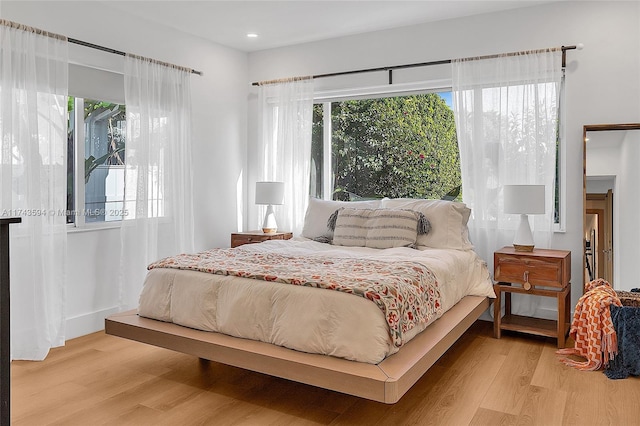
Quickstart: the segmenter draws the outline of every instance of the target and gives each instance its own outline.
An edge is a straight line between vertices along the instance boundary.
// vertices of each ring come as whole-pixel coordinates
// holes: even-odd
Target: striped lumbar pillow
[[[368,247],[374,248],[411,247],[415,246],[418,234],[428,233],[430,226],[423,214],[412,210],[400,209],[361,209],[341,208],[336,211],[329,221],[329,227],[334,228],[333,245]]]

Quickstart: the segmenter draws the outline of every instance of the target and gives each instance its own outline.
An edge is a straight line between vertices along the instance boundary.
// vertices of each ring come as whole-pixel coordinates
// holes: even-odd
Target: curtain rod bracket
[[[566,51],[569,50],[577,49],[581,50],[583,45],[579,44],[580,45],[566,46],[561,46],[562,56],[562,62],[561,66],[562,68],[566,68]]]

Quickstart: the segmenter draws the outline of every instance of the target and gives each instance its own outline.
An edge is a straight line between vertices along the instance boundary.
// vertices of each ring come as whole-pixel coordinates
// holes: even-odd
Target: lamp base
[[[271,234],[277,232],[277,225],[273,208],[273,207],[270,203],[267,208],[267,209],[263,223],[262,228],[263,233],[267,234]]]
[[[534,242],[533,238],[529,224],[528,216],[525,214],[521,214],[521,218],[518,230],[515,237],[513,241],[513,245],[516,251],[521,252],[532,252],[534,248]]]

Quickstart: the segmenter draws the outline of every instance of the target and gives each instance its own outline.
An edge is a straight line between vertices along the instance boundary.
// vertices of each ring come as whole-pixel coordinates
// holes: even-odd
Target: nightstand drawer
[[[280,238],[275,238],[267,236],[251,235],[234,235],[232,244],[240,245],[245,244],[253,243],[257,243],[273,239],[282,239]]]
[[[532,285],[556,287],[563,287],[567,284],[563,282],[562,275],[562,260],[553,261],[536,259],[521,259],[510,257],[505,257],[497,256],[497,260],[495,272],[495,280],[501,282],[509,282],[522,284],[527,281]]]
[[[571,260],[569,251],[537,249],[532,252],[518,252],[509,247],[494,252],[494,281],[501,282],[523,284],[528,281],[533,286],[564,288],[569,284],[571,275]]]
[[[241,245],[248,244],[259,243],[264,241],[273,240],[286,240],[292,238],[292,233],[288,232],[280,232],[269,234],[262,233],[261,231],[251,231],[247,232],[231,233],[231,247],[237,247]]]

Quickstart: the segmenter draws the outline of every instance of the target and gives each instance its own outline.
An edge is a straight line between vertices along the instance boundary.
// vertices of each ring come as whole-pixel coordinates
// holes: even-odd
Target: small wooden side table
[[[571,252],[563,250],[536,249],[532,252],[518,252],[512,247],[504,247],[494,253],[494,289],[496,296],[494,303],[494,337],[501,338],[501,330],[507,330],[557,338],[558,348],[564,348],[567,334],[569,330],[570,320],[571,287],[570,283],[571,271]],[[511,293],[525,294],[557,298],[558,320],[550,320],[511,314]],[[501,316],[501,296],[504,292],[505,316]]]
[[[241,245],[246,244],[258,243],[269,240],[287,240],[292,238],[293,234],[290,232],[278,232],[266,234],[259,230],[257,231],[250,231],[234,233],[231,234],[231,248],[237,247]]]

